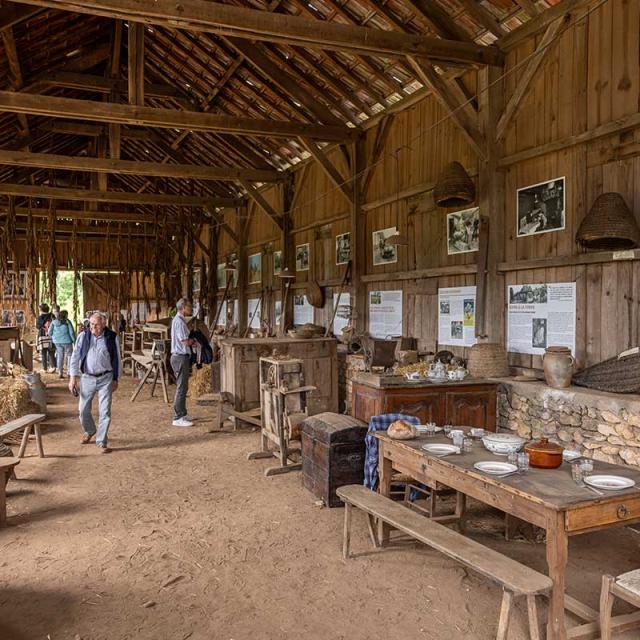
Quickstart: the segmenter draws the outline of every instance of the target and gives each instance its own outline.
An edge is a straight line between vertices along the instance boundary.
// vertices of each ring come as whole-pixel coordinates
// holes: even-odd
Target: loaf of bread
[[[397,420],[390,425],[387,432],[390,438],[398,440],[406,440],[415,438],[417,434],[416,430],[413,425],[403,420]]]

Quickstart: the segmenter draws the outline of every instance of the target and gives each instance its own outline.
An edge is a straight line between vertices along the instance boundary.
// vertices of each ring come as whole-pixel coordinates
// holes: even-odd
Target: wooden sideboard
[[[353,416],[367,423],[372,416],[388,413],[403,413],[417,416],[423,424],[431,421],[439,425],[448,424],[480,427],[492,431],[496,430],[496,417],[497,383],[480,379],[470,379],[460,382],[449,382],[440,384],[426,383],[409,383],[401,378],[388,377],[371,374],[360,374],[353,381],[352,408]]]

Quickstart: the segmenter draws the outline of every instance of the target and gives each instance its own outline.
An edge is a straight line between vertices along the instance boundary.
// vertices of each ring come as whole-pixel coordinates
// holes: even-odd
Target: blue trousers
[[[65,353],[68,357],[70,360],[73,350],[73,344],[71,343],[66,344],[56,343],[55,345],[56,361],[57,369],[59,374],[62,375],[64,371]]]
[[[96,434],[96,444],[100,446],[108,444],[108,431],[111,418],[113,372],[108,372],[99,377],[94,377],[87,374],[82,374],[80,380],[79,403],[79,412],[80,422],[84,433],[91,435]],[[92,402],[96,393],[98,397],[98,411],[99,417],[97,430],[92,413]]]

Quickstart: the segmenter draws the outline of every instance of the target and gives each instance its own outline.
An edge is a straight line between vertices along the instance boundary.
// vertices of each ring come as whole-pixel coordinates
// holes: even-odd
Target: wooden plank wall
[[[574,240],[578,226],[597,195],[609,190],[621,192],[640,223],[640,129],[616,133],[579,144],[563,144],[570,137],[591,132],[618,119],[638,113],[640,90],[640,0],[605,3],[572,24],[546,52],[544,61],[506,135],[500,165],[505,173],[504,263],[500,266],[507,284],[575,281],[577,285],[577,359],[580,366],[596,363],[640,342],[640,260],[577,265],[581,252]],[[404,334],[417,337],[423,348],[437,349],[437,289],[443,287],[475,284],[475,254],[446,255],[446,211],[434,206],[431,188],[443,167],[452,160],[460,161],[477,181],[478,159],[434,97],[428,97],[396,115],[364,200],[366,235],[366,290],[403,289]],[[313,271],[298,273],[295,286],[301,288],[311,275],[327,288],[328,296],[343,272],[335,264],[334,249],[335,235],[348,231],[350,204],[314,161],[306,166],[295,171],[296,209],[292,212],[295,244],[310,243]],[[516,189],[563,175],[566,179],[566,228],[562,231],[516,239]],[[372,266],[372,231],[394,226],[409,237],[409,246],[399,247],[397,264]],[[247,254],[280,249],[280,231],[253,203]],[[540,41],[542,34],[509,52],[505,66],[504,99],[507,103],[528,59]],[[541,358],[510,354],[512,365],[539,369]],[[349,170],[343,151],[335,147],[328,156],[346,177]],[[282,187],[263,190],[265,196],[281,212]],[[220,242],[220,257],[236,248],[223,233]],[[263,286],[271,286],[268,256],[263,256]],[[329,302],[324,310],[316,310],[316,323],[326,322],[331,310]],[[525,268],[532,259],[552,260],[554,265]],[[372,147],[376,132],[374,127],[367,132],[366,156]],[[464,78],[469,92],[476,91],[474,76]],[[499,299],[488,302],[506,308],[506,290]],[[260,285],[247,288],[253,297]],[[225,219],[232,220],[236,212],[226,212]],[[560,149],[548,149],[555,142]],[[480,213],[491,218],[490,210]]]

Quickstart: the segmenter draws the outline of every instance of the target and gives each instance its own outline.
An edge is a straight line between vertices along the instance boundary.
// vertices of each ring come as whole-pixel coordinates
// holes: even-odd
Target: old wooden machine
[[[248,459],[257,459],[278,457],[281,465],[268,468],[265,472],[266,477],[301,469],[300,447],[291,443],[300,441],[300,425],[307,416],[307,394],[317,388],[313,386],[305,385],[303,360],[298,359],[271,357],[262,357],[260,362],[261,425],[261,442],[262,446],[260,451],[249,454]]]

